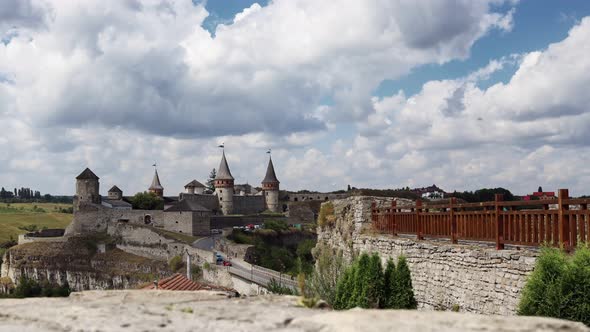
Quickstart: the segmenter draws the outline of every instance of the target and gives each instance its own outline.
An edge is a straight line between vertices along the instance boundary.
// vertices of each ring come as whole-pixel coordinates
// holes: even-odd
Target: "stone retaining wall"
[[[534,268],[537,252],[529,250],[500,250],[484,245],[453,245],[448,242],[423,241],[386,235],[372,234],[370,226],[370,216],[371,202],[376,200],[379,206],[389,206],[392,200],[372,197],[351,197],[346,199],[333,201],[336,219],[334,224],[318,229],[318,247],[325,246],[342,250],[348,259],[360,252],[378,252],[383,261],[390,257],[395,259],[400,255],[406,255],[411,272],[415,295],[421,309],[449,310],[457,305],[461,311],[485,314],[495,314],[510,315],[515,313],[522,289],[528,275]],[[408,203],[400,200],[397,205]]]

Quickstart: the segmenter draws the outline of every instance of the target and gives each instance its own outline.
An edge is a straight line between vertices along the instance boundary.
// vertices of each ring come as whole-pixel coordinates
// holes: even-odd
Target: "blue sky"
[[[590,174],[585,167],[590,161],[590,95],[586,92],[590,81],[590,1],[579,0],[561,1],[539,0],[443,0],[437,1],[277,0],[262,2],[239,0],[173,0],[149,1],[88,0],[78,3],[56,0],[9,0],[0,2],[0,121],[4,134],[0,139],[0,187],[27,187],[58,194],[72,194],[74,176],[88,166],[100,176],[104,189],[116,184],[126,192],[144,191],[151,181],[153,161],[158,161],[161,180],[168,193],[179,193],[192,178],[203,182],[220,159],[219,143],[225,142],[228,161],[238,182],[257,183],[264,175],[268,148],[272,148],[277,175],[284,189],[339,190],[351,186],[381,188],[417,187],[435,184],[449,191],[501,186],[523,195],[541,186],[548,189],[569,188],[574,195],[589,194]]]

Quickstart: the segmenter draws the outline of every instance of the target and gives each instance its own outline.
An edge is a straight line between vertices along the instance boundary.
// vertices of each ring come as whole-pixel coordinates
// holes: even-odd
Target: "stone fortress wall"
[[[75,212],[74,219],[66,229],[65,236],[84,234],[95,232],[106,232],[109,224],[113,224],[119,222],[124,222],[137,225],[147,225],[171,231],[197,236],[205,236],[210,234],[210,216],[209,212],[185,211],[165,212],[161,210],[121,210],[104,207],[100,205],[89,204],[83,203],[80,210]]]
[[[336,193],[287,193],[288,200],[292,202],[313,201],[324,201],[340,199],[344,199],[350,196],[350,194],[346,193],[334,194]]]
[[[260,213],[266,210],[266,204],[264,196],[245,196],[233,195],[233,214],[246,214],[244,215]]]
[[[376,235],[371,233],[371,202],[378,201],[378,207],[390,207],[391,199],[355,196],[346,199],[332,201],[335,211],[336,221],[334,225],[318,228],[318,248],[325,246],[343,251],[344,255],[349,259],[357,252],[378,253],[384,262],[391,257],[395,260],[402,254],[406,256],[412,275],[412,281],[417,301],[421,309],[450,310],[457,305],[461,311],[488,314],[510,315],[515,314],[522,289],[529,274],[533,269],[538,252],[530,250],[497,250],[493,247],[461,244],[455,245],[446,242],[418,241],[413,238],[394,237],[389,235]],[[407,200],[399,199],[398,206],[408,202]]]

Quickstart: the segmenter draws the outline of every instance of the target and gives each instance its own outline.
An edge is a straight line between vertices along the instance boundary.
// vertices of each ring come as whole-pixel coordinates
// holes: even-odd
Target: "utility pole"
[[[191,260],[190,253],[189,255],[188,249],[185,248],[186,256],[187,257],[186,264],[186,276],[188,280],[191,280]]]

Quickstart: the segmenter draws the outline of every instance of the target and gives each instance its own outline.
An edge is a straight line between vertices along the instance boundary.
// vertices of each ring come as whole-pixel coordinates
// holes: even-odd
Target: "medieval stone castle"
[[[250,215],[261,213],[265,211],[275,212],[282,212],[279,202],[279,184],[271,157],[269,160],[265,176],[262,182],[262,190],[256,192],[248,185],[236,186],[224,152],[214,181],[215,192],[206,194],[204,185],[196,180],[192,180],[185,187],[185,192],[175,196],[164,196],[164,188],[161,183],[156,169],[153,179],[148,191],[163,199],[165,203],[163,210],[135,210],[123,195],[122,190],[115,185],[108,192],[107,197],[102,197],[99,192],[100,187],[99,177],[87,168],[76,178],[76,194],[74,198],[74,220],[66,230],[66,235],[100,231],[105,231],[108,226],[118,223],[131,223],[151,226],[170,231],[194,235],[209,235],[211,228],[218,228],[210,223],[212,216]]]

